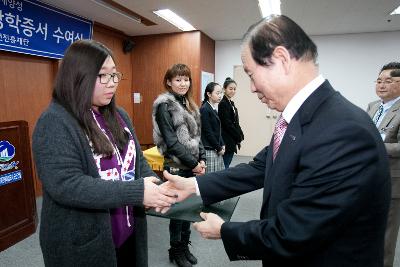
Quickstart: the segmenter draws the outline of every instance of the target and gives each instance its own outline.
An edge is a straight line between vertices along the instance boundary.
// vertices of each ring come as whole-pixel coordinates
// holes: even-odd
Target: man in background
[[[367,111],[378,129],[384,142],[389,159],[390,165],[392,189],[391,202],[390,206],[387,226],[385,236],[384,261],[384,267],[393,267],[396,243],[400,224],[400,62],[392,62],[383,66],[376,81],[376,93],[380,100],[374,101],[368,105]]]
[[[170,181],[164,185],[174,187],[177,191],[179,201],[195,193],[200,195],[204,204],[210,204],[255,190],[263,188],[263,197],[259,220],[244,222],[225,222],[214,213],[200,213],[204,221],[193,224],[202,236],[209,239],[222,239],[226,252],[231,260],[262,260],[264,266],[329,267],[383,267],[384,236],[390,199],[390,178],[389,165],[384,145],[378,131],[367,114],[344,98],[341,94],[334,90],[328,81],[320,75],[317,63],[317,47],[307,34],[293,21],[285,16],[271,16],[260,21],[249,29],[242,44],[242,60],[244,69],[250,78],[250,89],[267,106],[282,113],[278,120],[269,146],[264,147],[249,164],[241,164],[229,169],[192,178],[184,178],[164,172],[164,177]]]

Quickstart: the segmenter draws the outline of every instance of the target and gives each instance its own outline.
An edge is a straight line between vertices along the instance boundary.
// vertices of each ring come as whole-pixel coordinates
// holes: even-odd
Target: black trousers
[[[182,233],[189,234],[190,230],[190,222],[186,221],[178,220],[171,219],[170,222],[169,226],[170,238],[170,242],[179,241],[181,241],[181,235]]]
[[[135,247],[135,236],[133,233],[122,245],[121,247],[114,249],[116,250],[117,262],[117,266],[120,267],[134,267],[136,266],[135,262],[136,260]]]
[[[170,238],[170,242],[179,241],[181,241],[181,235],[182,233],[186,234],[190,234],[190,222],[186,221],[177,220],[171,219],[170,221],[169,228]],[[163,168],[172,174],[177,175],[188,178],[189,177],[194,177],[193,171],[185,169],[187,170],[172,168],[166,166]]]
[[[234,152],[230,152],[232,153],[225,153],[223,156],[224,163],[225,167],[225,169],[229,168],[230,165],[232,161],[234,154]]]

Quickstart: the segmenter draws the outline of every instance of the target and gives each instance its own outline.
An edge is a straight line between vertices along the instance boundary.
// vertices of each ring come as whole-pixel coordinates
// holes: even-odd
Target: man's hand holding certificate
[[[196,194],[196,189],[197,185],[196,178],[185,178],[177,175],[173,175],[165,171],[163,173],[164,177],[167,181],[160,186],[172,191],[176,191],[176,198],[177,202],[183,201],[194,194]],[[203,238],[210,239],[220,239],[221,237],[220,233],[221,225],[225,222],[219,216],[213,213],[209,213],[201,212],[200,216],[205,221],[193,223],[194,228],[200,233]],[[166,213],[171,207],[155,208],[156,212]]]

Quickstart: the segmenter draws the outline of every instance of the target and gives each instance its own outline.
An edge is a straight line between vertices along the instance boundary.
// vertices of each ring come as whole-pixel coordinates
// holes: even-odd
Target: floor
[[[195,266],[200,267],[216,266],[221,267],[227,266],[236,267],[258,267],[262,266],[260,261],[246,261],[230,262],[226,254],[221,240],[203,240],[196,231],[192,231],[192,253],[197,256],[199,263]],[[35,234],[0,253],[0,266],[9,267],[40,267],[44,266],[43,260],[39,245],[38,232]],[[169,262],[167,250],[169,249],[168,220],[158,217],[148,216],[148,235],[149,257],[149,267],[161,267],[176,266]],[[258,190],[241,196],[240,200],[231,219],[233,221],[245,221],[254,219],[258,219],[262,196],[262,191]],[[242,162],[248,162],[251,158],[249,157],[235,156],[232,165]],[[398,239],[395,263],[395,267],[400,267],[400,261],[399,254],[400,242]],[[41,198],[37,198],[37,205],[38,211],[40,214],[41,206]]]

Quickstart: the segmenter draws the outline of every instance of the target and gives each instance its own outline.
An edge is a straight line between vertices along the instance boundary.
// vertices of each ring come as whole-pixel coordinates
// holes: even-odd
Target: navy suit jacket
[[[201,140],[205,149],[214,150],[217,152],[221,151],[224,144],[221,133],[221,125],[219,117],[217,112],[211,107],[209,103],[205,102],[200,108],[201,120]]]
[[[297,266],[334,267],[343,266],[360,267],[383,266],[383,257],[384,235],[390,198],[390,181],[389,166],[386,151],[380,136],[367,113],[352,104],[332,88],[326,80],[302,105],[289,124],[274,163],[272,159],[272,145],[268,146],[259,152],[249,164],[241,164],[231,169],[196,177],[204,204],[210,204],[264,187],[260,219],[246,222],[225,222],[221,229],[221,235],[227,254],[231,260],[262,260],[264,266]]]

